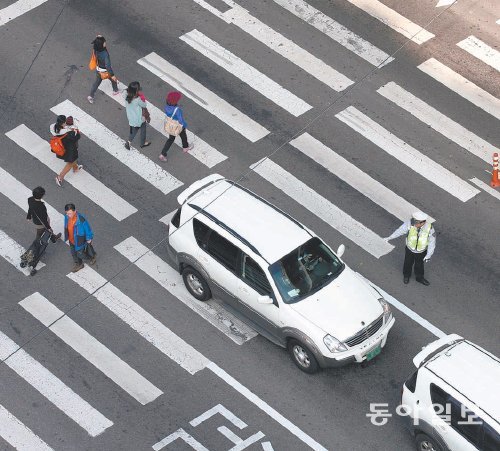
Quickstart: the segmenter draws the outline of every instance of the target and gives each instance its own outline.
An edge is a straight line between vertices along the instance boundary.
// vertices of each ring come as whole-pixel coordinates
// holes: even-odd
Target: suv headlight
[[[378,300],[381,305],[383,309],[384,321],[384,323],[387,323],[390,319],[392,316],[391,308],[390,307],[387,301],[382,297],[378,299]]]
[[[323,339],[324,343],[330,351],[330,352],[334,353],[336,352],[347,351],[347,349],[345,345],[341,342],[335,338],[328,334]]]

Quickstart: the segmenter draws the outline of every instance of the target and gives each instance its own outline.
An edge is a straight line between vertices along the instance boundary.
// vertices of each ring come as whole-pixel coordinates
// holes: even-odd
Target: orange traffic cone
[[[493,169],[492,173],[491,186],[495,188],[500,186],[499,171],[498,164],[499,166],[499,158],[498,153],[494,153],[493,156]]]

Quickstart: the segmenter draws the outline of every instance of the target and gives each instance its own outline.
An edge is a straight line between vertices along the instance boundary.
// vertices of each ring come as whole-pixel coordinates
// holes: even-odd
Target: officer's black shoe
[[[415,279],[418,280],[416,281],[426,286],[430,285],[430,282],[424,278]]]
[[[403,284],[408,284],[409,282],[409,277],[404,277],[403,281],[405,283]]]

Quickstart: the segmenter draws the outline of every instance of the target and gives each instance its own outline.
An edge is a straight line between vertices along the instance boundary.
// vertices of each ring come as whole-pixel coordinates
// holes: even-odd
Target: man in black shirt
[[[34,223],[36,230],[36,239],[40,238],[45,230],[52,232],[50,221],[45,204],[42,200],[42,198],[45,194],[45,189],[39,186],[32,190],[33,197],[28,198],[28,207],[27,220],[31,221]],[[56,235],[51,235],[51,241],[54,242],[61,237],[61,232]]]

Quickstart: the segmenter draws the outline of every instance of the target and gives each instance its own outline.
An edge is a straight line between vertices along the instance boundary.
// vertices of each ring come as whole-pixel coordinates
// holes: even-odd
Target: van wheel
[[[211,298],[211,292],[207,282],[205,280],[201,275],[201,274],[191,267],[186,267],[182,272],[182,276],[187,289],[197,300],[202,301],[206,301]]]
[[[420,451],[442,451],[442,449],[433,438],[430,437],[425,434],[421,433],[416,436],[416,440],[417,450]]]
[[[287,348],[290,355],[295,364],[303,371],[310,374],[316,373],[320,369],[316,359],[310,349],[308,348],[299,341],[294,339],[289,340]]]

